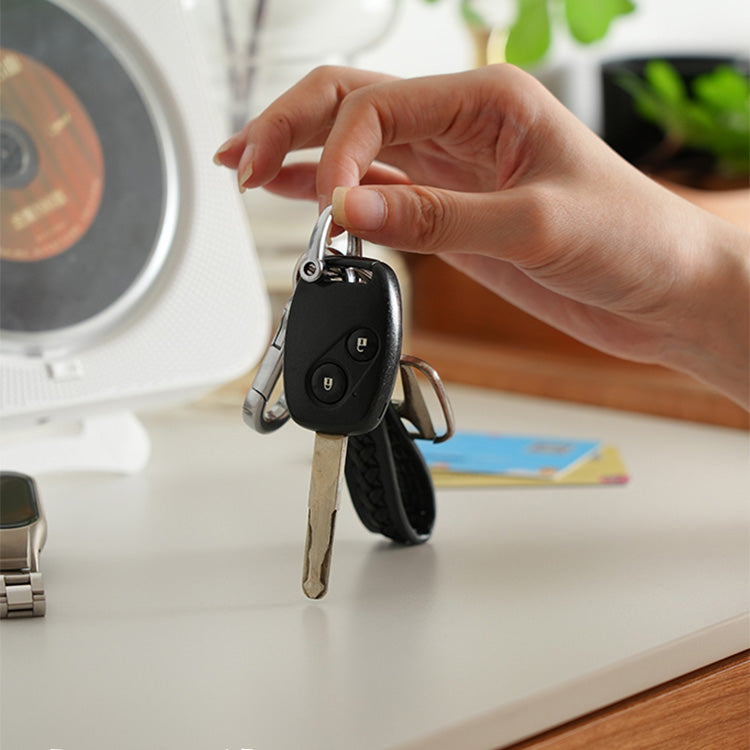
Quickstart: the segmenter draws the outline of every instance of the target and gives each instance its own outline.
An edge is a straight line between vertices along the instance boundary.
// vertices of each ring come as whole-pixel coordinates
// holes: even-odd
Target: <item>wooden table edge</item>
[[[750,748],[750,650],[746,650],[590,713],[517,743],[503,746],[503,750],[578,750],[583,748],[617,750],[679,750],[690,748],[736,750]]]

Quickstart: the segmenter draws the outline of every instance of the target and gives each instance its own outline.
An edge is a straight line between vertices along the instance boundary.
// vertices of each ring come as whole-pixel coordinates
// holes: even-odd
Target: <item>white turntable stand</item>
[[[0,622],[2,676],[0,745],[4,750],[59,749],[290,750],[498,748],[749,647],[748,437],[742,432],[457,387],[450,389],[460,428],[600,438],[619,447],[632,479],[628,486],[542,489],[520,488],[439,490],[437,527],[430,543],[419,548],[397,549],[364,530],[345,496],[339,516],[329,595],[319,603],[305,600],[300,585],[312,434],[290,425],[272,436],[258,436],[243,426],[239,408],[194,406],[143,417],[152,441],[152,458],[143,473],[127,476],[88,474],[41,476],[39,484],[49,521],[49,541],[42,558],[49,606],[46,619]]]

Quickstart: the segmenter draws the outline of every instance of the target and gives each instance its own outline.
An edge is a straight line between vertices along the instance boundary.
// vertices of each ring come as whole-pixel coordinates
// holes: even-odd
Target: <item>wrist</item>
[[[689,374],[719,390],[746,409],[750,409],[750,238],[746,232],[721,220],[709,216],[702,233],[695,236],[693,274],[681,306],[683,312],[674,319],[665,364]]]

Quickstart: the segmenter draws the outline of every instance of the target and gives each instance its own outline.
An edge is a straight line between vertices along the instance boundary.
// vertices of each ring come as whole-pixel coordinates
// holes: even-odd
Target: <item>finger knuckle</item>
[[[557,212],[557,202],[553,192],[543,188],[538,188],[529,191],[524,202],[524,218],[527,231],[542,240],[546,239],[553,230],[555,222],[554,216]]]
[[[355,119],[360,116],[363,109],[370,106],[370,100],[366,89],[361,88],[346,92],[341,98],[339,108],[338,116]]]
[[[428,188],[420,187],[414,187],[411,192],[412,198],[412,216],[410,217],[413,234],[418,245],[424,250],[438,250],[444,247],[447,238],[450,234],[446,225],[446,217],[448,213],[442,196]]]
[[[382,144],[390,144],[394,138],[395,122],[398,118],[393,115],[388,106],[388,98],[385,93],[389,84],[380,82],[366,85],[347,92],[342,99],[340,113],[350,121],[360,121],[369,123],[371,127],[375,129]]]
[[[526,253],[525,266],[530,270],[554,272],[558,267],[564,254],[559,251],[566,246],[565,235],[571,221],[569,206],[557,190],[550,188],[537,188],[529,191],[521,204],[520,217],[528,243],[528,247],[534,249],[533,253]]]
[[[327,64],[315,68],[305,77],[305,87],[310,90],[310,95],[330,99],[331,103],[337,102],[339,106],[349,93],[347,82],[349,78],[350,72],[346,67]]]
[[[341,77],[345,69],[339,66],[324,64],[314,68],[307,74],[306,79],[314,85],[325,85],[333,81],[338,81]]]
[[[342,97],[341,106],[342,111],[354,114],[370,108],[374,106],[371,86],[364,86],[349,91]]]

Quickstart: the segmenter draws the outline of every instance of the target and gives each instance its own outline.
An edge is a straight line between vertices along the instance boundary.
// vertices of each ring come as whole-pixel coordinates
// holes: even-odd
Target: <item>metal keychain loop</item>
[[[451,438],[455,431],[455,420],[451,404],[444,386],[440,377],[435,369],[425,361],[417,357],[409,355],[402,355],[400,362],[400,370],[404,395],[403,401],[399,402],[394,401],[393,405],[399,417],[407,420],[417,429],[417,433],[409,433],[413,439],[426,439],[436,443],[443,442]],[[437,434],[427,406],[416,379],[413,370],[418,370],[425,376],[432,387],[442,411],[445,425],[443,434]]]
[[[306,282],[312,283],[318,280],[323,273],[325,266],[325,258],[326,250],[333,249],[329,247],[331,231],[333,223],[332,206],[328,206],[321,213],[311,235],[307,251],[300,259],[297,265],[295,276]],[[361,239],[348,233],[347,244],[347,256],[362,257],[362,246]]]

